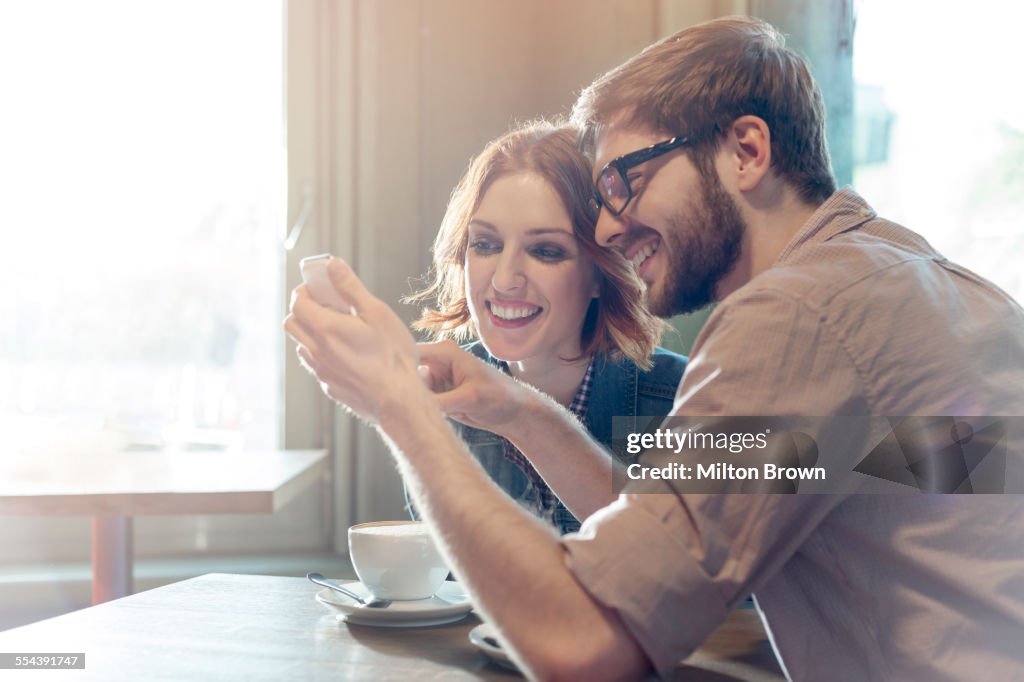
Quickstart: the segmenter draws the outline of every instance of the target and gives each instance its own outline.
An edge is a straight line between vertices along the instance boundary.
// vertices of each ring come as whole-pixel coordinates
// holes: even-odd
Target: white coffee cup
[[[383,521],[359,524],[349,528],[348,535],[350,557],[354,568],[361,582],[374,597],[382,599],[401,600],[416,600],[430,597],[442,586],[449,572],[424,523],[417,521]]]

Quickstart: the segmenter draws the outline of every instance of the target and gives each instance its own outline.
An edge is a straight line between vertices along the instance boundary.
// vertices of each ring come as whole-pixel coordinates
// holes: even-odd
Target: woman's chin
[[[481,337],[481,341],[488,352],[491,356],[499,360],[509,363],[518,362],[526,359],[533,354],[521,344],[510,343],[505,339],[497,338],[497,334],[488,334]]]

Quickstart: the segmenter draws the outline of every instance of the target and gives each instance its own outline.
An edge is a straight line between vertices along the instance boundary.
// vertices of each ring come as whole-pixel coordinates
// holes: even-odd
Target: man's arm
[[[548,396],[480,361],[450,341],[419,345],[420,362],[430,370],[429,382],[437,389],[435,400],[444,412],[463,423],[497,433],[511,441],[527,458],[567,508],[581,521],[617,498],[612,489],[612,459],[608,452],[594,440],[575,416]]]
[[[372,297],[346,265],[336,260],[328,267],[333,283],[354,305],[358,315],[346,316],[314,303],[303,286],[296,289],[285,328],[299,344],[298,353],[304,364],[315,373],[326,393],[378,427],[395,457],[422,514],[426,518],[452,568],[466,584],[478,609],[498,628],[513,657],[531,677],[542,679],[615,679],[639,677],[650,664],[616,614],[593,601],[566,567],[564,550],[552,533],[502,493],[470,456],[452,432],[418,374],[416,346],[399,318],[382,302]]]
[[[615,614],[592,601],[565,566],[564,550],[552,532],[501,492],[468,454],[437,411],[422,409],[429,396],[425,391],[418,398],[409,390],[402,401],[382,412],[380,430],[387,440],[423,516],[431,523],[456,574],[464,581],[487,620],[498,625],[503,638],[524,670],[537,679],[614,679],[638,677],[647,666],[646,659]]]

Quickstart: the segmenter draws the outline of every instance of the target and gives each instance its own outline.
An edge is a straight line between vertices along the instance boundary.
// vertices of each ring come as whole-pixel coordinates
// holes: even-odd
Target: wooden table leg
[[[92,603],[97,604],[119,598],[131,594],[133,587],[133,533],[132,518],[117,514],[98,514],[93,517],[92,528]]]

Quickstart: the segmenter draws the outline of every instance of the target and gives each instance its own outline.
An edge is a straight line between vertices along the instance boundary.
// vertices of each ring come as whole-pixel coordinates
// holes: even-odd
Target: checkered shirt
[[[506,439],[502,438],[502,452],[505,457],[523,471],[536,493],[534,501],[535,511],[539,516],[549,522],[554,524],[554,514],[559,504],[559,499],[524,455],[511,443]],[[569,406],[569,410],[582,422],[585,418],[589,400],[595,361],[592,356],[580,385],[574,397]],[[509,372],[507,363],[501,363],[504,371]]]

